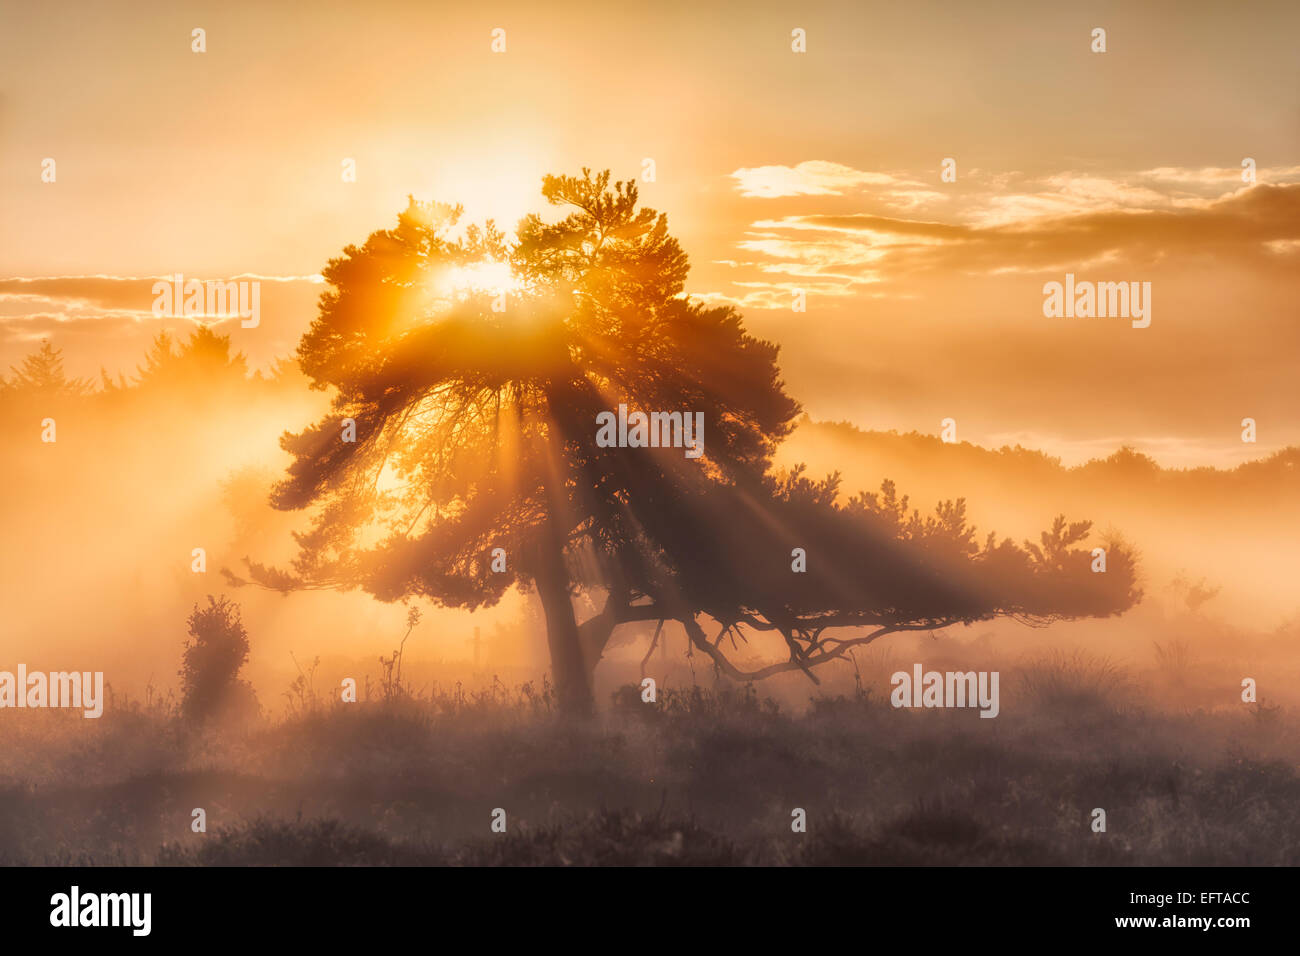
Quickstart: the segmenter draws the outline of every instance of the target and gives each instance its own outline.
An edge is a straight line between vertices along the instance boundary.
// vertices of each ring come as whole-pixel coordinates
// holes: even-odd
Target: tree
[[[13,375],[7,386],[11,390],[35,397],[79,397],[91,391],[90,383],[83,379],[68,379],[63,367],[62,351],[53,347],[48,339],[43,340],[38,350],[26,356],[20,367],[10,367]]]
[[[945,587],[940,577],[975,556],[988,567],[1014,558],[1004,547],[974,555],[966,545],[962,509],[945,511],[933,523],[901,521],[890,504],[859,497],[842,507],[833,502],[838,486],[770,475],[772,454],[800,411],[780,380],[776,345],[750,336],[734,308],[705,306],[682,295],[689,264],[661,214],[639,207],[636,186],[583,170],[582,176],[545,176],[542,196],[568,214],[553,224],[528,215],[509,241],[492,222],[457,233],[461,208],[410,201],[394,229],[382,231],[328,263],[318,316],[299,344],[298,361],[314,388],[335,390],[329,415],[281,444],[295,459],[272,499],[277,508],[315,510],[291,574],[248,562],[254,579],[269,587],[359,587],[388,602],[419,594],[447,606],[472,608],[496,602],[511,586],[535,587],[543,606],[559,703],[567,713],[591,710],[591,673],[614,628],[633,621],[679,619],[699,646],[698,615],[782,630],[800,667],[833,658],[805,650],[828,627],[861,625],[871,609],[894,622],[956,620],[998,611],[1004,602],[949,603],[941,613],[921,614],[926,594],[955,601],[973,582]],[[596,417],[622,405],[634,411],[701,413],[707,429],[702,457],[687,457],[681,447],[607,447],[597,440]],[[789,574],[789,539],[835,548],[837,561],[902,557],[904,533],[939,562],[909,575],[907,566],[856,586],[846,564],[833,585]],[[603,609],[579,625],[572,600],[576,590],[605,594]],[[888,609],[892,588],[912,602]]]
[[[209,327],[201,325],[194,328],[185,343],[179,343],[171,333],[163,331],[156,335],[143,365],[137,369],[137,384],[141,386],[185,387],[193,389],[222,384],[242,384],[247,375],[247,361],[243,353],[230,353],[230,336],[219,334]]]
[[[411,202],[393,230],[376,233],[328,265],[320,314],[299,347],[300,363],[315,387],[338,389],[329,417],[283,444],[296,458],[273,501],[281,508],[321,505],[313,531],[301,536],[296,573],[312,585],[359,586],[385,600],[421,594],[447,605],[471,608],[497,601],[512,584],[535,586],[544,608],[559,701],[578,713],[591,707],[590,675],[570,594],[578,580],[625,591],[621,581],[644,556],[629,497],[665,498],[684,486],[762,472],[799,408],[781,389],[773,345],[747,336],[734,309],[703,307],[680,296],[688,262],[660,214],[637,208],[636,187],[584,172],[583,177],[546,177],[542,195],[571,213],[550,226],[530,215],[509,246],[491,223],[452,239],[461,208]],[[594,441],[596,415],[621,403],[643,409],[674,408],[704,411],[710,427],[708,463],[687,461],[680,449],[657,449],[634,467]],[[460,285],[458,279],[504,265],[513,281],[503,312],[495,289]],[[509,556],[504,574],[490,567],[495,547]]]
[[[239,672],[248,659],[249,640],[241,619],[240,607],[223,596],[219,599],[209,595],[207,607],[196,606],[187,621],[189,637],[185,643],[181,669],[178,673],[182,681],[182,714],[189,720],[202,721],[221,713],[245,714],[256,711],[257,705],[251,686],[239,679]]]

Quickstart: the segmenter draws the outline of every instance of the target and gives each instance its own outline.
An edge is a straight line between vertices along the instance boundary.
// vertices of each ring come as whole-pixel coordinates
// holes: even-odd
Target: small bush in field
[[[249,640],[241,619],[239,606],[223,596],[219,600],[209,595],[207,608],[196,605],[187,621],[189,637],[185,644],[180,675],[182,686],[181,713],[187,720],[201,722],[222,713],[242,717],[255,715],[260,709],[251,685],[238,676],[249,655]]]

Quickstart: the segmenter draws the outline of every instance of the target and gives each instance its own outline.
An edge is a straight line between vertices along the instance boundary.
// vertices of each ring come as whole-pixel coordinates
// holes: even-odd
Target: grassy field
[[[195,730],[181,723],[169,701],[113,701],[98,722],[58,712],[10,712],[0,756],[0,862],[7,864],[352,865],[507,864],[972,864],[1271,865],[1300,863],[1300,737],[1294,710],[1245,704],[1208,712],[1151,707],[1125,674],[1103,660],[1057,654],[1003,673],[1003,713],[987,721],[971,710],[894,710],[878,688],[815,696],[797,714],[747,687],[669,687],[652,706],[625,690],[590,724],[572,725],[555,717],[548,689],[534,685],[391,695],[389,700],[299,708],[293,715],[234,728]],[[1107,833],[1091,832],[1091,811],[1100,806],[1107,813]],[[191,832],[192,809],[206,810],[207,833]],[[807,833],[791,832],[793,809],[807,811]],[[506,811],[507,833],[489,829],[494,809]]]

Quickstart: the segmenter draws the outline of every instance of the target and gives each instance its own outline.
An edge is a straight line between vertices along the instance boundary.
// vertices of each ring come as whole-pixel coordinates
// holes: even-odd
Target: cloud
[[[245,352],[254,366],[262,366],[292,353],[295,343],[314,314],[322,276],[279,276],[245,273],[221,281],[255,281],[260,283],[260,324],[247,330],[232,316],[156,317],[153,313],[153,284],[169,277],[90,275],[0,278],[0,370],[18,363],[40,340],[48,338],[65,352],[65,363],[71,375],[95,374],[102,365],[112,371],[135,368],[158,332],[167,331],[185,336],[198,324],[212,325],[224,334],[234,335],[233,346]],[[185,276],[204,280],[212,276]]]
[[[792,167],[775,165],[737,169],[731,175],[743,197],[774,198],[807,195],[838,196],[862,186],[896,186],[901,182],[890,174],[861,171],[841,164],[820,160],[809,160]]]
[[[1162,189],[1124,179],[1062,173],[1039,180],[1053,188],[1048,192],[1012,191],[999,195],[968,194],[955,221],[867,212],[813,213],[755,220],[735,245],[749,256],[730,261],[736,287],[760,288],[766,277],[783,274],[835,280],[835,295],[878,281],[901,285],[921,275],[991,275],[1061,271],[1102,265],[1141,269],[1176,261],[1228,264],[1275,273],[1300,266],[1300,182],[1274,185],[1271,179],[1286,179],[1295,167],[1263,175],[1260,185],[1239,188],[1216,171],[1158,171],[1160,176],[1148,176],[1149,183],[1221,183],[1214,199],[1191,194],[1179,186]],[[768,279],[774,291],[783,291],[787,284]]]
[[[731,175],[741,196],[760,199],[816,197],[818,210],[753,220],[734,246],[745,255],[725,261],[733,273],[731,287],[712,285],[709,295],[755,309],[789,301],[792,277],[809,293],[844,297],[885,282],[904,296],[907,278],[939,274],[1003,275],[1104,267],[1146,267],[1179,256],[1204,262],[1234,262],[1251,268],[1275,271],[1295,267],[1300,166],[1259,167],[1256,185],[1244,184],[1238,167],[1167,167],[1107,173],[1070,170],[1044,175],[970,168],[953,184],[937,184],[937,173],[873,172],[826,160],[809,160],[793,166],[772,165],[740,168]]]
[[[1238,167],[1203,167],[1195,169],[1183,167],[1160,167],[1143,171],[1138,176],[1165,184],[1177,184],[1184,187],[1222,191],[1228,188],[1235,188],[1244,184],[1242,177],[1243,169]],[[1258,181],[1274,184],[1282,184],[1294,182],[1300,179],[1300,166],[1266,168],[1257,170]]]

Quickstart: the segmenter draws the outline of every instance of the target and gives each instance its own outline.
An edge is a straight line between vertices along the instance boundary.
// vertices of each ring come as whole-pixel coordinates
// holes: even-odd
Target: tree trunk
[[[618,622],[611,602],[602,611],[580,624],[578,628],[584,663],[593,683],[595,669],[601,658],[604,650]]]
[[[569,406],[552,385],[546,394],[549,413],[546,431],[553,470],[545,474],[544,481],[549,507],[533,575],[546,616],[548,642],[560,712],[566,716],[583,718],[594,714],[594,702],[592,672],[594,666],[584,649],[584,636],[578,625],[569,593],[570,582],[564,556],[569,532],[564,518],[569,512],[569,502],[562,477],[558,472],[569,461],[562,433],[565,409]],[[567,362],[567,352],[560,361]]]
[[[589,670],[586,664],[578,625],[568,590],[569,585],[562,547],[552,547],[537,559],[534,578],[546,617],[548,644],[560,712],[565,715],[583,717],[594,713],[594,700]]]

